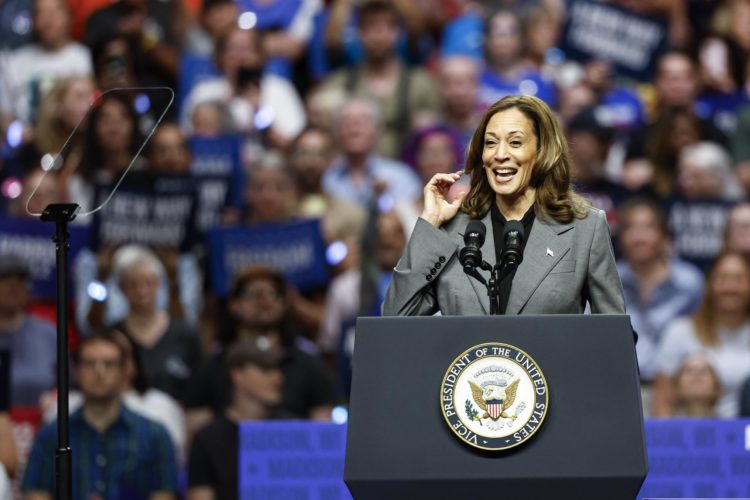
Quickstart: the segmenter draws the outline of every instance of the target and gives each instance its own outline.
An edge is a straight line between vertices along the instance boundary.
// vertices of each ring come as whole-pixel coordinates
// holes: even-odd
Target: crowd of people
[[[0,397],[0,491],[5,475],[17,475],[26,499],[51,498],[56,427],[54,294],[44,293],[29,230],[48,203],[76,202],[82,211],[70,228],[74,238],[71,315],[74,386],[70,396],[72,442],[86,451],[76,457],[74,496],[213,499],[237,498],[237,437],[239,421],[284,418],[330,420],[334,407],[347,402],[356,317],[379,315],[390,277],[422,209],[422,187],[436,173],[462,172],[470,139],[483,110],[505,95],[535,94],[554,109],[569,141],[576,191],[607,214],[631,323],[638,334],[637,350],[645,416],[737,417],[750,411],[750,1],[613,0],[127,0],[11,0],[0,3],[0,225],[7,234],[0,237],[0,356],[9,352],[8,398]],[[34,407],[43,421],[28,457],[11,446],[9,408]],[[260,241],[252,259],[224,241]],[[465,175],[450,190],[454,198],[467,188]]]

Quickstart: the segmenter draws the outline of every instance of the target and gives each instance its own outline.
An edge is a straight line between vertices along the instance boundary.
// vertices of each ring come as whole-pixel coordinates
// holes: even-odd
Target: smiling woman
[[[504,246],[503,233],[508,220],[521,220],[527,237],[521,244],[522,259],[518,268],[500,277],[499,311],[503,314],[583,313],[588,302],[593,313],[625,313],[622,286],[617,273],[608,227],[603,212],[593,208],[572,190],[570,178],[570,163],[567,142],[550,108],[540,99],[530,96],[509,96],[493,104],[482,118],[471,140],[464,172],[470,174],[470,191],[449,202],[446,194],[461,174],[435,174],[424,187],[424,209],[403,255],[396,267],[383,304],[384,315],[452,314],[486,314],[491,310],[485,287],[465,274],[457,253],[463,245],[463,234],[469,220],[481,220],[488,231],[482,254],[490,266],[499,261]]]

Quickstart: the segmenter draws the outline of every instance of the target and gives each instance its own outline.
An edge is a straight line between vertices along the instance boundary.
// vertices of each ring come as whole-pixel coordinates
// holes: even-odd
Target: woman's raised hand
[[[448,201],[448,193],[451,187],[460,177],[461,173],[440,173],[433,176],[424,188],[424,207],[421,217],[429,222],[434,226],[438,228],[455,216],[466,196],[466,192],[461,192],[458,197],[451,202]]]

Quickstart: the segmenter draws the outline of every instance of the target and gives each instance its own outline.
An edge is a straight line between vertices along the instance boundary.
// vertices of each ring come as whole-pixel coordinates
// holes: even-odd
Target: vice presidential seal
[[[460,354],[449,367],[443,379],[440,394],[441,408],[446,421],[454,433],[462,440],[472,446],[487,450],[503,450],[519,445],[531,437],[541,425],[546,415],[549,400],[547,382],[537,363],[525,352],[511,345],[502,343],[488,343],[475,346]]]

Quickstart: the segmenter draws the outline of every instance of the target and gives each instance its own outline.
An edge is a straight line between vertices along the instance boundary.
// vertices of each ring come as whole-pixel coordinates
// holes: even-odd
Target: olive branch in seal
[[[468,398],[465,403],[465,410],[467,415],[471,421],[478,421],[481,427],[482,423],[481,420],[482,419],[478,418],[479,413],[474,407],[471,401]]]

